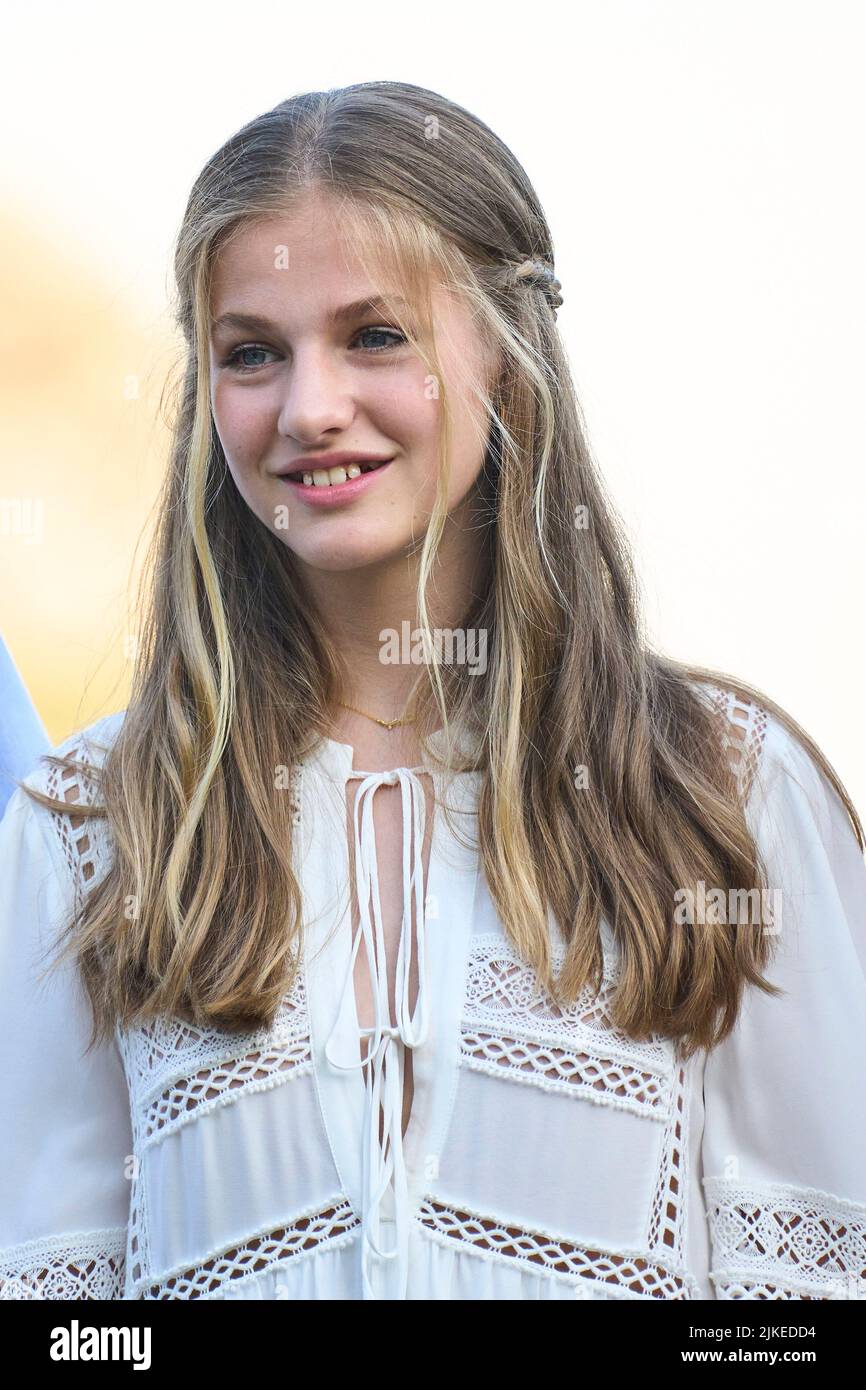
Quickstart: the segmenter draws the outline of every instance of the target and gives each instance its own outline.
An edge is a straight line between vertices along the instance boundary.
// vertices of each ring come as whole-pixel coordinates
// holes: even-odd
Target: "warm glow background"
[[[127,701],[134,588],[167,445],[159,398],[180,350],[169,315],[172,243],[190,187],[204,160],[243,122],[295,92],[387,77],[432,87],[468,107],[502,136],[529,170],[552,224],[565,303],[559,315],[596,456],[633,539],[651,636],[670,653],[751,679],[792,712],[823,746],[866,818],[866,750],[862,736],[864,548],[864,361],[866,206],[862,173],[866,12],[855,0],[702,0],[576,2],[549,13],[483,5],[298,7],[264,1],[249,9],[216,3],[134,6],[39,4],[6,9],[0,277],[4,307],[0,426],[0,499],[43,505],[43,535],[0,534],[0,628],[53,741]]]

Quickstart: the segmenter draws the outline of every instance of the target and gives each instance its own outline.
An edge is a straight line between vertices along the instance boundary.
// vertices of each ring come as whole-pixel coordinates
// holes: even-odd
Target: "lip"
[[[318,487],[292,481],[292,477],[286,474],[278,475],[284,485],[291,488],[300,501],[314,507],[328,507],[350,502],[371,487],[387,470],[394,459],[383,459],[381,467],[340,484]],[[377,458],[360,458],[348,457],[348,462],[381,462]],[[329,467],[341,466],[336,463],[329,463]],[[312,468],[304,468],[302,472],[315,470]],[[322,461],[314,466],[321,467]]]

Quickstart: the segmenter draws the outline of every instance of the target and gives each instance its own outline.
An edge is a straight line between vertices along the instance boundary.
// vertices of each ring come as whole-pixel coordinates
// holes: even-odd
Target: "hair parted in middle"
[[[112,868],[90,892],[67,932],[94,1010],[94,1042],[122,1024],[163,1013],[233,1030],[270,1025],[299,965],[302,904],[290,850],[294,829],[290,796],[275,786],[275,768],[293,767],[327,726],[328,707],[346,691],[343,663],[308,598],[289,549],[252,513],[233,484],[211,414],[208,359],[211,279],[220,248],[261,217],[290,216],[311,193],[328,200],[341,233],[370,273],[412,305],[399,324],[441,391],[438,493],[418,562],[418,614],[428,632],[427,585],[446,518],[451,415],[431,310],[431,285],[443,285],[471,307],[478,331],[496,349],[496,380],[471,383],[487,422],[481,478],[489,584],[463,615],[464,627],[486,631],[489,659],[484,674],[432,660],[418,697],[419,727],[434,717],[473,731],[481,775],[477,831],[482,867],[507,936],[562,1003],[602,977],[601,914],[609,921],[622,956],[611,1021],[636,1039],[659,1033],[680,1039],[685,1053],[722,1040],[735,1021],[745,984],[774,992],[762,976],[770,937],[749,923],[672,927],[676,891],[701,880],[723,889],[760,888],[767,880],[717,725],[695,684],[716,682],[760,703],[800,738],[839,790],[862,844],[862,828],[846,792],[808,734],[765,694],[722,673],[685,665],[652,650],[643,629],[633,568],[623,528],[594,464],[556,318],[560,293],[550,232],[537,195],[515,155],[479,118],[432,90],[383,80],[294,96],[249,122],[210,157],[192,187],[176,246],[177,320],[185,339],[171,454],[150,561],[132,690],[121,729],[101,768],[71,765],[98,785],[99,803],[51,804],[70,816],[107,817],[114,845]],[[569,942],[561,972],[552,974],[548,911]],[[575,766],[589,768],[588,786],[575,786]],[[447,761],[462,768],[456,742]]]

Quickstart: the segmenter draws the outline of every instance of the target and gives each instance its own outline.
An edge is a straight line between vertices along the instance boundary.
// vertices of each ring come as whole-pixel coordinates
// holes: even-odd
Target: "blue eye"
[[[231,369],[240,374],[254,372],[269,364],[260,362],[252,364],[239,362],[242,355],[250,353],[264,353],[273,356],[279,355],[262,345],[252,344],[238,345],[224,360],[222,365]],[[357,338],[367,334],[372,334],[392,339],[393,341],[377,347],[367,347],[364,351],[368,353],[379,353],[388,351],[406,342],[405,336],[400,332],[381,326],[370,326],[358,331]]]
[[[238,358],[244,353],[268,353],[272,350],[254,344],[247,344],[235,348],[224,361],[223,366],[232,367],[239,372],[245,372],[254,371],[263,364],[238,364]]]
[[[358,336],[370,333],[382,336],[383,335],[397,340],[396,344],[387,344],[383,347],[367,349],[368,351],[377,352],[388,350],[389,347],[402,344],[406,342],[405,336],[400,332],[383,327],[368,327],[361,330]]]

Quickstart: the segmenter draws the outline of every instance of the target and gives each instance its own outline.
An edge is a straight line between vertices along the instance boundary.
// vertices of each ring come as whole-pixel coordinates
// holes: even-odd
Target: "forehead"
[[[367,310],[404,315],[416,332],[424,333],[425,314],[420,304],[415,313],[409,288],[395,282],[399,278],[383,264],[373,236],[350,215],[341,217],[337,204],[311,197],[289,213],[259,218],[235,230],[216,254],[211,274],[210,331],[214,336],[239,331],[296,331],[301,335],[319,326],[340,325]],[[432,333],[457,334],[464,346],[473,329],[467,307],[431,272],[429,284]]]
[[[247,226],[235,233],[218,251],[214,259],[211,278],[212,302],[229,293],[265,287],[272,293],[284,281],[296,289],[313,277],[320,283],[324,275],[329,284],[347,284],[367,279],[361,258],[331,224],[323,223],[317,230],[308,226],[298,227],[289,219],[278,218]]]

